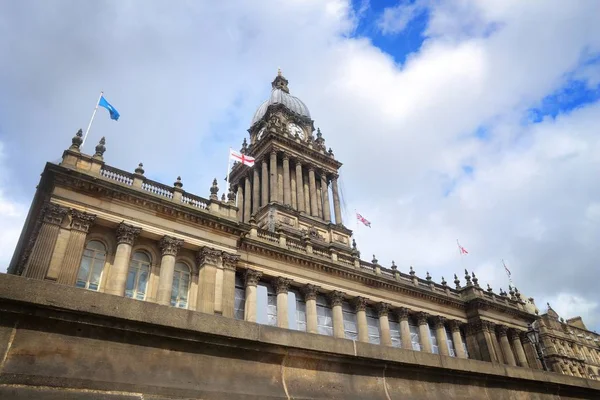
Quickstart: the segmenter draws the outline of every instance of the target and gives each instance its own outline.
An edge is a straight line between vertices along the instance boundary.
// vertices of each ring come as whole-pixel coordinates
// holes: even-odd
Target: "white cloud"
[[[524,112],[564,85],[570,75],[594,78],[594,66],[580,66],[587,56],[600,52],[600,5],[595,2],[476,1],[428,2],[429,23],[422,48],[401,65],[366,39],[349,37],[359,16],[346,1],[316,1],[254,4],[189,3],[165,8],[151,1],[141,10],[132,2],[62,3],[28,8],[27,2],[14,3],[0,18],[0,53],[9,55],[0,60],[0,121],[10,147],[6,166],[19,165],[19,183],[13,189],[29,198],[43,161],[57,159],[78,127],[86,125],[99,89],[104,89],[109,100],[122,113],[118,124],[99,114],[91,133],[88,152],[102,134],[107,136],[106,161],[129,171],[143,160],[148,176],[169,183],[182,174],[185,189],[206,196],[213,176],[223,177],[227,147],[241,142],[255,109],[265,97],[279,65],[290,82],[291,93],[304,100],[340,162],[349,218],[355,208],[374,224],[357,232],[358,245],[367,260],[374,252],[384,266],[394,260],[404,272],[411,263],[422,277],[428,270],[436,280],[462,272],[455,239],[471,252],[463,264],[477,273],[482,284],[508,287],[500,260],[505,257],[521,292],[539,301],[545,295],[575,294],[585,302],[594,303],[598,276],[598,188],[600,104],[596,103],[535,125],[523,124]],[[418,11],[404,11],[394,29],[398,32]],[[585,321],[597,321],[590,307],[581,309]],[[483,126],[487,133],[485,141],[472,134]],[[472,167],[472,173],[464,174],[464,165]]]
[[[427,0],[417,0],[413,2],[406,0],[398,2],[400,3],[393,7],[385,8],[383,13],[378,22],[378,27],[384,35],[391,34],[397,34],[403,32],[407,26],[418,14],[424,10],[427,4]]]

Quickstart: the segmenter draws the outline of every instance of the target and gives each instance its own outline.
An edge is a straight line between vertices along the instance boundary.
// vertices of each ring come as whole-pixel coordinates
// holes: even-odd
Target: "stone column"
[[[106,284],[105,293],[121,296],[125,294],[126,283],[131,255],[132,247],[137,237],[141,232],[141,228],[132,226],[121,222],[117,228],[116,234],[117,240],[117,246],[113,265],[109,272]]]
[[[436,316],[434,319],[434,323],[436,335],[436,339],[438,344],[439,354],[445,356],[449,356],[449,349],[447,341],[447,337],[445,327],[445,323],[446,319],[440,316]]]
[[[244,179],[245,183],[244,194],[245,192],[244,205],[244,217],[243,222],[248,223],[250,219],[251,211],[252,196],[251,195],[252,191],[250,182],[249,177],[245,177]]]
[[[389,322],[388,316],[391,306],[390,304],[381,302],[377,304],[377,309],[379,317],[379,325],[381,337],[381,344],[387,346],[392,346],[392,342],[391,338]]]
[[[261,186],[262,190],[261,197],[261,206],[266,206],[269,201],[269,175],[268,166],[266,158],[262,160],[262,167]]]
[[[96,219],[96,215],[90,214],[72,209],[70,210],[71,218],[71,229],[67,243],[61,268],[59,272],[57,282],[68,285],[75,285],[84,249],[86,236],[90,227]]]
[[[317,192],[314,167],[310,166],[308,172],[309,170],[309,184],[310,202],[310,206],[311,210],[310,215],[318,217]]]
[[[424,312],[418,312],[416,315],[419,328],[419,332],[421,348],[421,351],[428,353],[432,353],[432,347],[429,328],[427,320],[429,315]]]
[[[329,196],[329,192],[326,174],[324,171],[321,175],[321,188],[323,199],[323,210],[324,220],[327,222],[331,222],[331,214]]]
[[[278,202],[278,193],[277,182],[278,178],[277,163],[277,155],[276,151],[272,151],[270,154],[270,199],[271,202]]]
[[[237,194],[238,219],[241,223],[242,222],[244,218],[244,191],[242,187],[242,182],[240,181],[238,185]]]
[[[507,336],[507,326],[503,325],[498,325],[497,328],[500,338],[500,342],[504,358],[507,364],[512,366],[516,366],[516,362]]]
[[[257,304],[257,285],[262,275],[262,272],[252,270],[248,269],[246,272],[245,277],[245,320],[251,322],[256,322]]]
[[[519,337],[519,332],[513,329],[509,329],[508,334],[512,342],[515,353],[517,365],[523,367],[529,367],[525,353]]]
[[[497,341],[494,332],[494,324],[485,320],[478,320],[473,322],[472,329],[474,338],[476,339],[477,347],[479,351],[480,358],[482,361],[499,362],[494,345]]]
[[[317,310],[316,300],[319,288],[320,287],[310,284],[305,285],[302,290],[304,295],[306,304],[306,324],[308,333],[318,333]]]
[[[460,332],[460,322],[455,320],[449,321],[450,327],[452,334],[452,339],[454,346],[456,357],[461,358],[467,358],[463,347],[463,343],[462,338]]]
[[[290,179],[289,156],[284,153],[283,158],[283,201],[285,205],[291,205],[291,192]]]
[[[258,168],[258,162],[253,168],[253,183],[252,214],[256,214],[259,208],[260,204],[260,180]]]
[[[367,302],[366,298],[360,297],[354,298],[354,303],[356,311],[356,315],[358,332],[358,340],[361,342],[369,342],[368,332],[368,328],[366,314],[366,310]]]
[[[223,271],[222,307],[222,315],[225,317],[234,318],[235,289],[235,277],[236,269],[240,256],[224,252],[222,255]]]
[[[278,277],[275,282],[276,291],[277,297],[277,326],[281,328],[289,328],[288,303],[288,293],[291,280],[287,278],[282,277]]]
[[[332,177],[332,193],[334,206],[335,222],[337,224],[343,224],[342,220],[339,195],[337,180],[337,176]]]
[[[164,236],[160,241],[159,246],[161,250],[162,256],[161,260],[158,287],[157,303],[163,305],[170,305],[174,272],[175,258],[179,250],[183,244],[183,240],[168,236]]]
[[[534,369],[542,369],[542,365],[537,356],[537,352],[533,345],[529,340],[525,332],[521,332],[520,337],[521,341],[529,366]]]
[[[473,323],[467,323],[464,328],[465,330],[465,340],[467,348],[469,354],[469,358],[479,360],[484,360],[480,351],[478,342],[479,336],[483,337],[483,334],[480,334],[479,324]]]
[[[302,164],[297,159],[296,164],[296,181],[297,203],[297,207],[298,211],[303,212],[305,211],[305,205],[304,186],[303,179]]]
[[[330,304],[332,308],[333,320],[333,329],[334,337],[341,338],[345,337],[344,331],[343,320],[342,303],[344,298],[342,293],[338,291],[333,291],[329,293],[329,298]]]
[[[405,349],[413,350],[411,339],[411,335],[410,330],[408,319],[409,319],[409,309],[402,307],[397,310],[397,314],[399,318],[400,324],[400,333],[402,345],[402,348]]]
[[[43,280],[46,276],[49,268],[53,253],[59,233],[61,225],[69,209],[53,203],[48,203],[41,209],[41,225],[24,274],[26,277]]]
[[[214,314],[215,306],[215,292],[217,267],[222,261],[221,257],[222,253],[220,251],[206,247],[200,249],[197,255],[197,263],[199,270],[199,276],[197,302],[196,311],[202,312],[210,314]]]

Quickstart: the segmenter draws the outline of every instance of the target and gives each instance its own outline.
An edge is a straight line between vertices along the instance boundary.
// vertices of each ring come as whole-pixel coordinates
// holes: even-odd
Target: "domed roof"
[[[290,111],[300,116],[310,118],[310,113],[306,105],[298,98],[289,94],[289,90],[287,86],[288,82],[282,75],[280,70],[278,71],[278,75],[272,83],[272,91],[269,99],[261,104],[255,113],[252,119],[251,126],[264,117],[269,106],[276,104],[281,104],[287,108]]]

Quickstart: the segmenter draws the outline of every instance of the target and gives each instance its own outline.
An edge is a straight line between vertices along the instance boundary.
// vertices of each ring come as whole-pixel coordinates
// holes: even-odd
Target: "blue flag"
[[[119,119],[120,115],[118,111],[103,97],[105,96],[101,96],[98,105],[103,107],[107,109],[108,110],[110,114],[110,118],[116,121]]]

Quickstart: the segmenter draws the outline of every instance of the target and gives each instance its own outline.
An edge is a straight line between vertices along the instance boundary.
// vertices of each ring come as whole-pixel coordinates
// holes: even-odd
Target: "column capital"
[[[291,285],[292,280],[288,278],[281,277],[277,277],[275,281],[276,291],[277,294],[284,293],[288,294],[290,283]]]
[[[282,159],[284,160],[288,160],[289,162],[290,158],[290,154],[288,152],[284,151],[282,153]]]
[[[497,333],[498,331],[499,336],[507,336],[508,327],[505,325],[497,325],[496,327]]]
[[[69,211],[69,209],[54,203],[47,203],[42,209],[41,218],[44,223],[52,224],[57,225],[61,225],[65,217]]]
[[[312,170],[313,174],[316,170],[316,169],[312,164],[309,164],[307,167],[307,169],[310,173]]]
[[[183,244],[183,240],[172,237],[165,235],[160,239],[159,245],[161,252],[163,256],[169,255],[172,256],[176,256],[179,250]]]
[[[508,336],[511,341],[518,340],[519,340],[521,331],[517,329],[513,328],[509,328],[508,331]]]
[[[245,286],[257,286],[257,285],[259,281],[262,276],[262,272],[249,269],[247,269],[245,275]]]
[[[389,303],[379,302],[378,304],[377,302],[376,308],[380,317],[383,316],[387,316],[389,313],[391,309],[391,305]]]
[[[222,256],[223,268],[229,270],[236,271],[237,264],[240,258],[240,256],[236,254],[231,254],[223,251]]]
[[[198,268],[205,264],[217,265],[222,255],[222,252],[205,246],[201,248],[198,252],[196,258],[197,258]]]
[[[445,327],[445,323],[447,320],[445,317],[441,316],[434,316],[432,319],[435,327],[436,329],[443,328]]]
[[[96,215],[80,211],[73,209],[70,210],[71,220],[71,229],[86,233],[88,232],[90,227],[94,222],[96,218]]]
[[[126,224],[122,221],[118,226],[116,231],[117,241],[118,244],[127,244],[132,246],[135,240],[139,235],[141,231],[141,228]]]
[[[405,307],[400,307],[395,310],[401,322],[402,321],[408,321],[411,310]]]
[[[530,342],[526,331],[518,331],[519,336],[522,343],[528,343]]]
[[[460,332],[460,327],[464,324],[460,321],[456,320],[449,320],[449,326],[451,330],[451,332]]]
[[[425,325],[428,323],[427,320],[429,316],[430,315],[424,312],[417,312],[416,314],[416,318],[419,326],[421,325]]]
[[[328,298],[332,307],[335,306],[341,306],[344,299],[344,295],[341,291],[334,290],[328,294]]]
[[[360,311],[365,311],[367,306],[367,299],[363,297],[360,296],[353,299],[353,305],[354,305],[357,312]]]
[[[301,290],[301,291],[304,295],[305,299],[305,301],[312,300],[316,300],[320,287],[312,284],[306,284]]]

